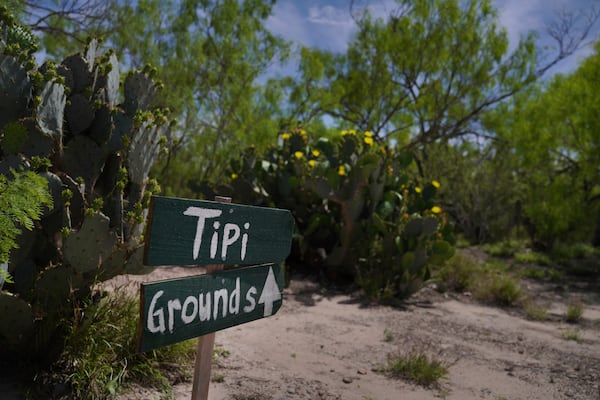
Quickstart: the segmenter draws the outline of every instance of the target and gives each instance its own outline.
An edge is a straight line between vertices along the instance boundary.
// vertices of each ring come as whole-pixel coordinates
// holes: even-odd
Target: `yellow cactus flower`
[[[304,155],[301,151],[296,151],[294,154],[294,156],[298,159],[302,159]]]
[[[364,137],[369,137],[369,138],[373,137],[373,133],[370,131],[365,131],[364,135],[366,136]]]
[[[349,134],[349,131],[347,130],[342,130],[341,133],[342,136],[345,136]]]
[[[442,211],[441,207],[437,206],[433,206],[431,209],[431,210],[434,214],[438,214],[442,212]]]
[[[291,136],[291,134],[286,132],[287,133],[284,133],[281,135],[283,140],[288,140]]]
[[[312,151],[312,155],[315,157],[319,157],[320,153],[321,154],[319,150],[315,149],[313,150]]]
[[[371,137],[365,137],[364,139],[364,143],[370,146],[372,146],[374,143],[374,139]]]
[[[308,161],[309,166],[312,168],[314,168],[315,164],[316,166],[316,161],[312,159]]]
[[[238,178],[238,174],[234,173],[231,174],[231,179],[234,180]]]
[[[338,168],[338,175],[342,176],[346,175],[345,165],[344,167],[344,165],[340,165]]]
[[[432,184],[435,188],[439,188],[441,185],[438,181],[434,180],[431,182]]]
[[[416,193],[420,193],[422,192],[422,188],[418,186],[417,185],[414,189]]]

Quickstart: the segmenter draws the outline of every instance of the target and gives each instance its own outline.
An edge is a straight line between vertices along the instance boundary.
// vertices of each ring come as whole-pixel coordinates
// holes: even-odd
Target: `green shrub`
[[[524,243],[513,239],[505,240],[493,243],[486,244],[482,246],[483,250],[487,252],[489,255],[497,257],[510,257],[514,255],[518,251],[524,247]]]
[[[587,243],[581,242],[570,243],[558,242],[553,247],[551,251],[551,256],[559,261],[563,261],[575,259],[582,259],[596,256],[600,256],[600,251],[596,248]]]
[[[0,264],[8,261],[10,251],[19,246],[15,240],[23,229],[32,230],[34,226],[33,220],[39,220],[43,213],[44,207],[52,208],[52,199],[47,189],[47,181],[42,177],[30,171],[24,171],[16,172],[12,169],[10,178],[0,174]],[[4,269],[0,269],[0,280],[9,278]]]
[[[406,379],[422,386],[430,386],[436,384],[441,379],[447,375],[447,367],[441,362],[433,357],[429,357],[422,353],[413,352],[407,355],[398,355],[390,356],[386,365],[380,370],[393,378],[397,378]]]
[[[546,266],[551,264],[551,261],[547,254],[531,251],[526,251],[524,252],[518,252],[514,253],[515,261],[522,263],[530,264],[534,264]]]
[[[548,313],[548,309],[544,307],[537,305],[533,303],[526,303],[524,307],[525,314],[528,319],[536,321],[543,321],[547,319]]]
[[[185,380],[191,377],[190,366],[194,357],[195,349],[195,342],[191,341],[182,342],[145,353],[137,353],[137,333],[139,314],[139,297],[120,291],[97,296],[88,302],[85,311],[81,310],[69,324],[69,330],[65,337],[65,346],[55,365],[56,373],[48,373],[48,378],[56,384],[64,383],[68,385],[74,398],[99,399],[110,398],[130,384],[136,382],[145,386],[151,386],[169,394],[172,381]],[[36,391],[44,391],[43,387],[36,387]]]
[[[583,304],[581,303],[570,303],[572,304],[568,304],[565,313],[565,320],[570,323],[575,323],[579,322],[583,314],[585,308]]]
[[[546,270],[541,268],[531,267],[527,267],[519,271],[520,276],[538,280],[545,279],[547,275],[548,275]]]
[[[523,296],[523,291],[518,282],[508,274],[488,273],[483,275],[482,275],[475,289],[474,296],[478,299],[485,302],[506,306],[514,306]]]
[[[454,256],[445,262],[434,274],[434,279],[441,291],[445,291],[449,290],[458,292],[462,292],[471,288],[477,275],[481,270],[481,266],[476,263],[472,258],[458,251]]]
[[[566,340],[570,340],[578,342],[582,341],[581,340],[581,333],[579,329],[574,329],[572,330],[566,330],[562,332],[561,337]]]

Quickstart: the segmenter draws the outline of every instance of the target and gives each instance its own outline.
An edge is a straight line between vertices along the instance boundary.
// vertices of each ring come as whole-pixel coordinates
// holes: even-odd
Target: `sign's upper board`
[[[268,262],[279,262],[285,260],[290,251],[293,226],[294,222],[291,213],[287,210],[216,202],[153,196],[150,204],[144,258],[144,264],[149,266],[174,265],[241,264],[258,264]]]

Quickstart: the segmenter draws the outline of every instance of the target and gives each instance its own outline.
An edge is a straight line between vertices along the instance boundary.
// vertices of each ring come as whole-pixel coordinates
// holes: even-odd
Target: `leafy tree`
[[[600,164],[600,118],[595,110],[600,98],[600,43],[596,43],[596,53],[584,61],[575,73],[567,76],[557,76],[545,87],[524,93],[491,114],[486,124],[494,128],[499,138],[512,146],[512,167],[522,183],[523,190],[523,212],[533,240],[541,247],[551,248],[555,240],[591,240],[596,246],[600,245]]]
[[[41,44],[45,51],[58,57],[62,58],[77,51],[86,44],[88,37],[103,37],[111,31],[112,11],[118,7],[119,2],[115,0],[65,0],[49,1],[7,0],[6,5],[11,13],[16,15],[21,21],[26,21],[32,30],[39,33],[42,39]]]
[[[290,104],[301,110],[313,107],[299,114],[312,118],[316,115],[332,117],[341,124],[374,132],[379,139],[385,138],[414,151],[422,174],[423,163],[427,157],[427,146],[434,142],[488,136],[481,124],[482,115],[513,96],[532,83],[552,66],[570,55],[584,44],[590,28],[598,17],[598,12],[591,9],[590,18],[579,30],[570,15],[562,15],[550,29],[550,35],[557,43],[556,53],[536,52],[536,36],[533,32],[522,38],[514,50],[510,52],[506,30],[497,25],[497,12],[490,1],[431,0],[416,2],[405,0],[397,0],[397,8],[385,19],[375,19],[365,10],[355,13],[359,30],[343,55],[319,50],[304,49],[301,54],[298,84],[290,91]]]
[[[62,0],[55,3],[41,4],[25,1],[14,1],[17,9],[35,31],[42,33],[44,49],[54,56],[61,57],[75,49],[79,49],[88,36],[104,37],[104,46],[114,48],[119,58],[129,68],[139,68],[150,63],[154,66],[159,79],[170,89],[164,93],[158,106],[169,108],[178,120],[178,145],[174,147],[177,157],[170,157],[160,169],[167,194],[192,195],[188,186],[192,182],[194,188],[205,179],[220,177],[226,154],[251,144],[264,147],[275,139],[279,129],[277,116],[281,102],[279,83],[273,80],[261,85],[265,71],[274,64],[285,61],[289,50],[288,44],[268,31],[263,24],[271,13],[275,0],[143,0],[103,1],[95,0],[77,1]]]
[[[427,179],[439,178],[441,185],[438,195],[440,204],[456,224],[457,228],[471,243],[480,243],[501,240],[511,235],[520,222],[518,209],[522,195],[521,183],[514,171],[510,156],[511,149],[499,141],[463,141],[453,145],[447,145],[442,143],[430,144],[427,149],[428,155],[425,165]]]
[[[447,140],[474,133],[473,127],[482,111],[507,98],[535,78],[535,51],[533,34],[524,38],[512,53],[508,54],[508,39],[505,31],[496,25],[497,15],[490,1],[469,1],[463,6],[455,0],[413,2],[400,0],[396,11],[385,20],[372,18],[367,12],[358,22],[360,30],[351,42],[345,54],[334,57],[335,67],[323,70],[321,91],[332,91],[332,96],[324,98],[318,105],[323,112],[341,121],[373,132],[380,137],[393,138],[403,145],[424,145],[442,139]],[[304,50],[303,64],[317,64],[312,58],[321,59],[324,65],[331,56],[325,52]],[[301,69],[302,85],[316,81],[312,70]]]

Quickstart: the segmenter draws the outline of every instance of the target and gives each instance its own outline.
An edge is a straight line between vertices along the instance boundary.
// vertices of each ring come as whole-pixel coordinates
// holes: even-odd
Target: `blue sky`
[[[273,14],[267,22],[267,26],[272,32],[297,43],[311,47],[318,47],[334,51],[343,51],[355,30],[355,26],[349,12],[349,0],[278,0]],[[499,21],[507,30],[511,45],[518,43],[519,37],[531,30],[539,31],[541,40],[545,37],[545,27],[555,16],[556,11],[564,9],[575,12],[582,12],[594,5],[600,8],[600,0],[492,0],[499,13]],[[394,8],[395,0],[355,0],[355,4],[362,6],[367,5],[371,8],[371,13],[375,16],[385,16]],[[581,59],[592,53],[592,48],[589,46],[553,68],[550,73],[572,71]],[[600,23],[597,23],[593,32],[592,39],[599,40]],[[541,45],[549,45],[548,41],[543,41]]]

